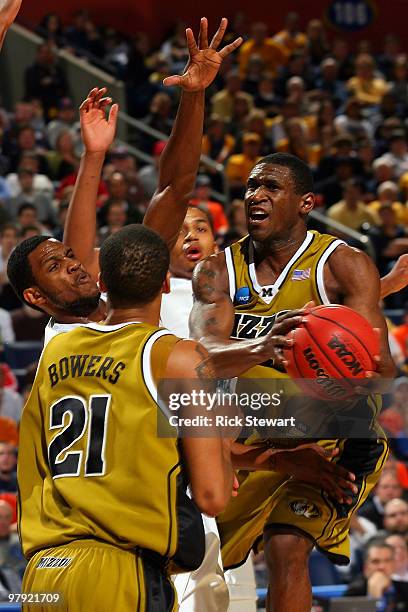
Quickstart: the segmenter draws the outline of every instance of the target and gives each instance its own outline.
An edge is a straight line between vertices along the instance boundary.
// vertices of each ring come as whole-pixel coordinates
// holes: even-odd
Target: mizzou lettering
[[[241,339],[252,339],[267,335],[271,330],[274,323],[277,317],[290,311],[285,310],[277,313],[271,316],[260,316],[255,314],[239,313],[235,313],[234,327],[230,338]]]

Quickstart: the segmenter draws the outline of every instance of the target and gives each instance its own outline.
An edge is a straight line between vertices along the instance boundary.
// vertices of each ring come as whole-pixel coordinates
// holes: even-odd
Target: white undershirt
[[[189,316],[193,306],[193,298],[192,281],[187,279],[177,278],[170,278],[170,294],[163,294],[160,316],[160,321],[161,325],[180,338],[189,338],[189,325],[188,327]]]

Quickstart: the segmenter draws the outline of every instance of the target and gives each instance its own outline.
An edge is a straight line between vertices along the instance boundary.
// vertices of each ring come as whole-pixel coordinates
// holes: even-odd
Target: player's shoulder
[[[330,270],[335,276],[343,276],[351,278],[359,278],[361,282],[367,281],[369,276],[373,276],[378,277],[378,271],[373,261],[366,253],[359,249],[351,246],[345,243],[340,243],[330,256],[327,263]]]

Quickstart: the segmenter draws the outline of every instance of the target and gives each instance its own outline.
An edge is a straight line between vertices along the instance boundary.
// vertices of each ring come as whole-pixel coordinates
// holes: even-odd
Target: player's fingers
[[[211,48],[217,50],[223,38],[228,24],[228,20],[226,18],[222,18],[218,29],[214,35],[211,41],[210,46]]]
[[[356,494],[358,493],[358,487],[347,480],[342,478],[337,477],[336,480],[338,486],[345,492]]]
[[[91,103],[89,98],[87,98],[87,99],[83,101],[79,108],[79,111],[82,112],[88,112],[89,108]]]
[[[109,113],[108,122],[111,125],[116,125],[118,114],[119,109],[119,105],[116,103],[112,105],[112,106]]]
[[[278,335],[274,335],[271,339],[271,343],[274,348],[292,348],[293,344],[294,344],[294,340],[285,336]]]
[[[242,36],[236,39],[236,40],[222,48],[219,52],[220,57],[223,59],[230,54],[241,45],[243,41],[243,40]]]
[[[103,108],[111,104],[112,104],[112,98],[108,97],[104,98],[103,97],[100,101],[99,99],[99,107],[102,108]]]
[[[193,32],[192,32],[191,28],[187,28],[186,31],[186,39],[190,57],[194,57],[197,54],[199,50],[196,43]]]
[[[271,331],[271,335],[285,335],[295,328],[299,326],[302,322],[303,317],[292,317],[274,324]],[[291,339],[293,343],[293,338],[291,338]]]
[[[278,316],[277,317],[275,321],[277,323],[284,321],[293,317],[302,317],[306,314],[307,314],[305,310],[303,309],[295,309]]]
[[[178,75],[172,75],[174,76],[166,77],[163,81],[163,85],[166,87],[177,86],[181,85],[182,81],[182,76]]]
[[[107,88],[105,87],[99,89],[93,98],[93,105],[94,107],[98,107],[100,100],[104,97],[107,92]]]
[[[208,47],[208,21],[206,17],[202,17],[200,21],[200,26],[198,42],[198,48],[201,49],[207,49]]]
[[[328,463],[326,469],[328,473],[330,473],[337,478],[349,483],[354,487],[356,486],[351,484],[356,480],[355,474],[342,467],[335,463]]]
[[[97,94],[98,90],[98,88],[96,87],[92,89],[91,89],[87,97],[90,99],[93,99],[96,94]]]
[[[305,310],[309,310],[315,307],[316,305],[314,301],[312,300],[311,300],[304,305],[303,309]]]

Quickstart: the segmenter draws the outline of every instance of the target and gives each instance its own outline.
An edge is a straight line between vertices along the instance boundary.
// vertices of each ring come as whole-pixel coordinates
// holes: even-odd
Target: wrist
[[[82,155],[83,158],[88,160],[103,161],[104,161],[106,153],[107,152],[103,150],[99,151],[90,151],[86,149],[85,150]]]

